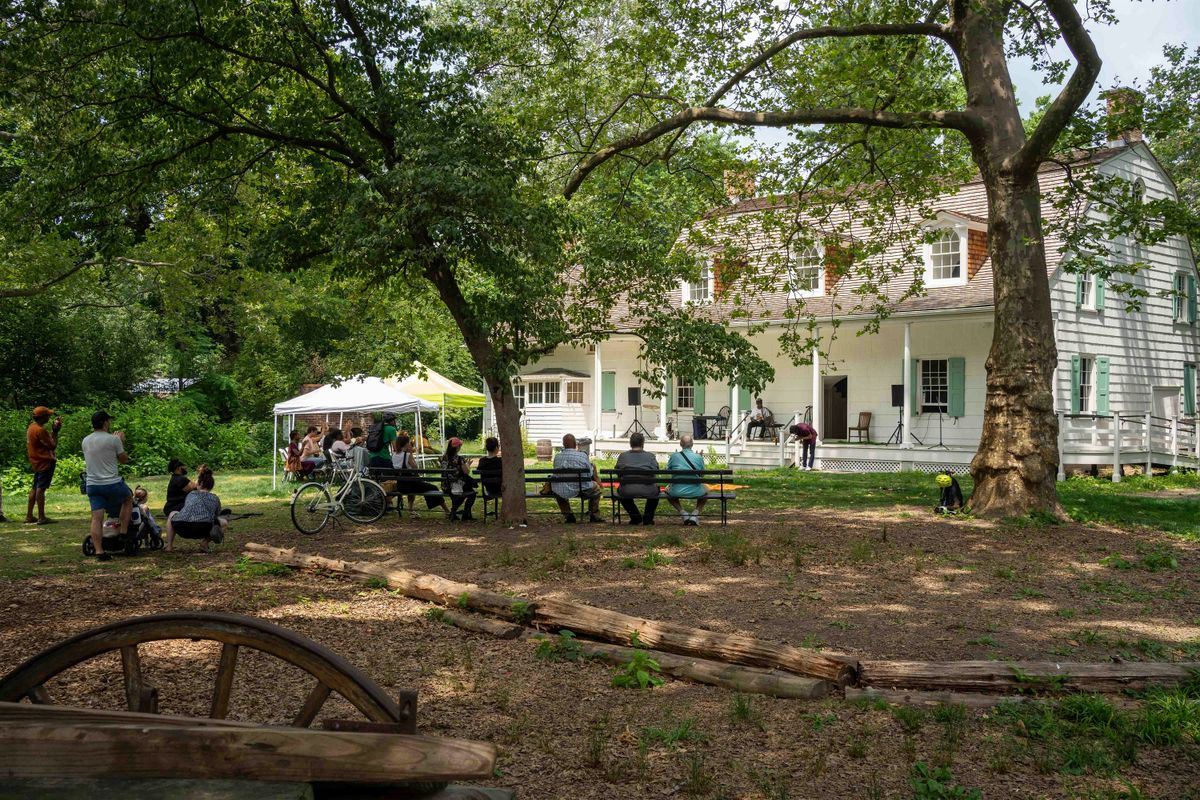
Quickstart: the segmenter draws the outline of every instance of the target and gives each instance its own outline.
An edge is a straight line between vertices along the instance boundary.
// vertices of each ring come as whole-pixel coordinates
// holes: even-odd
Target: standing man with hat
[[[99,411],[92,415],[93,432],[82,440],[82,448],[86,466],[86,487],[91,513],[90,535],[99,561],[109,561],[112,557],[104,552],[102,533],[106,512],[111,515],[119,515],[120,532],[123,536],[128,530],[132,507],[132,492],[119,474],[119,466],[128,462],[129,458],[124,449],[124,432],[110,433],[111,417],[106,411]]]
[[[61,417],[56,417],[51,427],[47,429],[46,424],[54,413],[52,409],[44,406],[39,406],[33,409],[33,419],[27,430],[27,455],[33,474],[33,482],[27,504],[26,524],[49,524],[54,521],[45,516],[45,492],[50,487],[56,467],[56,455],[57,437],[62,425]],[[37,516],[33,516],[36,504]]]

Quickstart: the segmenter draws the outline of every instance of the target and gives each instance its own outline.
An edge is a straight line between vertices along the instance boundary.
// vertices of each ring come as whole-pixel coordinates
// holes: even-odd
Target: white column
[[[272,487],[274,490],[277,486],[278,446],[278,416],[273,413],[273,445],[271,457],[272,457]]]
[[[669,382],[670,378],[669,375],[664,382],[660,399],[660,413],[659,426],[656,430],[656,436],[661,441],[667,441],[667,426]]]
[[[593,397],[594,415],[593,440],[597,442],[601,435],[602,427],[602,375],[601,344],[597,342],[594,348],[593,379]]]
[[[1057,473],[1057,480],[1062,481],[1066,479],[1065,464],[1065,421],[1062,413],[1058,412],[1056,408],[1055,412],[1058,428],[1057,439],[1058,455],[1059,461]]]
[[[907,449],[912,448],[911,433],[911,398],[912,394],[911,379],[911,323],[905,322],[904,327],[903,362],[902,367],[903,398],[902,411],[903,435],[901,447]]]
[[[821,376],[819,346],[813,346],[812,353],[812,424],[818,433],[817,444],[821,439],[820,433],[824,426],[821,414],[821,403],[823,391]]]
[[[730,436],[741,419],[740,398],[740,387],[735,384],[731,384],[730,418],[728,425],[728,429]]]
[[[1121,451],[1121,418],[1119,412],[1113,414],[1111,418],[1113,434],[1113,463],[1112,482],[1117,483],[1122,482]]]

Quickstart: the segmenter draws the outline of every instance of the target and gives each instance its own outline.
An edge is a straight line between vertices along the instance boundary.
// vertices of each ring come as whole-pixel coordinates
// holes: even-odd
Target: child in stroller
[[[134,502],[131,512],[128,533],[122,536],[119,531],[119,514],[109,513],[103,528],[102,536],[106,552],[122,552],[126,555],[135,555],[139,549],[158,550],[163,548],[165,543],[161,535],[161,531],[147,507],[148,494],[143,487],[139,486],[134,491]],[[89,534],[84,540],[82,547],[84,555],[95,556],[93,543]]]

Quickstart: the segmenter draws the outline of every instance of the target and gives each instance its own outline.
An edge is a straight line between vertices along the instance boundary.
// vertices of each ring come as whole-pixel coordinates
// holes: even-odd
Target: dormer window
[[[711,302],[714,292],[712,263],[707,259],[701,259],[700,264],[700,273],[698,281],[684,280],[681,285],[683,303],[699,304]]]
[[[789,295],[794,298],[820,296],[824,294],[824,280],[825,272],[824,255],[820,248],[813,246],[802,248],[789,255],[788,274],[788,285]]]
[[[931,242],[926,244],[926,283],[931,286],[960,285],[965,283],[964,255],[966,248],[963,240],[965,231],[961,232],[954,228],[942,230]]]

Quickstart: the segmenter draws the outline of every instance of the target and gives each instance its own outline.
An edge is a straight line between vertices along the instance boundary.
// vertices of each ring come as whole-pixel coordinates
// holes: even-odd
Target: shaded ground
[[[881,485],[878,509],[741,510],[729,528],[684,528],[665,515],[656,528],[556,524],[546,516],[524,529],[449,525],[437,516],[340,529],[303,539],[287,523],[283,500],[236,496],[238,509],[266,511],[266,516],[241,522],[219,554],[202,557],[193,547],[100,565],[75,558],[83,531],[78,514],[48,528],[1,527],[0,671],[49,644],[93,625],[142,613],[188,608],[257,614],[299,631],[338,651],[388,689],[418,688],[423,732],[494,740],[503,750],[496,784],[516,786],[525,798],[698,797],[724,798],[911,797],[907,776],[913,763],[946,764],[960,785],[979,787],[986,798],[1199,797],[1200,763],[1195,742],[1140,744],[1132,754],[1031,733],[1031,721],[953,709],[915,715],[831,700],[818,703],[739,697],[722,690],[671,681],[649,692],[613,689],[610,666],[537,660],[529,643],[503,642],[453,629],[424,617],[428,605],[334,577],[298,572],[272,576],[238,563],[239,543],[254,540],[344,558],[384,561],[524,595],[567,597],[633,613],[873,658],[961,659],[1200,660],[1200,545],[1159,532],[1016,521],[999,526],[968,519],[941,520],[886,496],[906,492]],[[217,653],[203,644],[171,643],[144,649],[148,681],[160,689],[164,711],[196,712],[209,698]],[[262,658],[242,661],[232,716],[283,721],[296,712],[310,683]],[[75,668],[51,690],[57,700],[117,707],[121,683],[116,659]],[[766,478],[759,496],[803,496],[805,476]],[[64,516],[79,497],[58,499]],[[1144,794],[1129,796],[1125,780]]]

